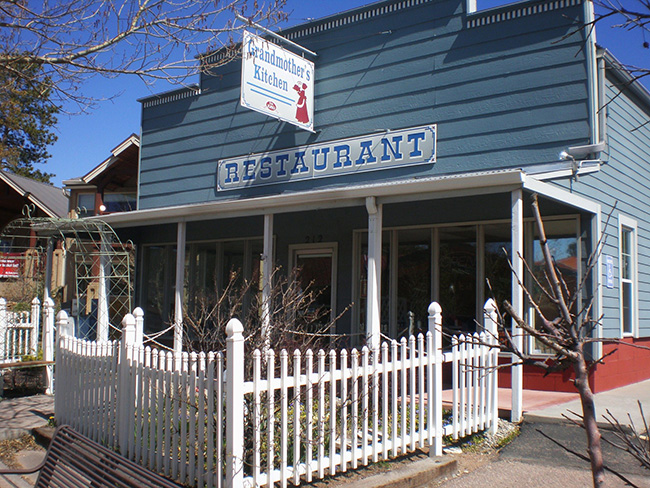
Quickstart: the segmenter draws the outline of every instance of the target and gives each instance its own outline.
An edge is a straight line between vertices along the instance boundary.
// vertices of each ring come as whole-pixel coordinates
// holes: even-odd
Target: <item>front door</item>
[[[291,246],[292,265],[296,270],[296,278],[301,291],[310,293],[309,304],[305,313],[313,315],[313,328],[321,331],[334,319],[336,288],[335,274],[336,270],[336,244],[320,244],[314,245]],[[326,332],[334,334],[334,326]]]

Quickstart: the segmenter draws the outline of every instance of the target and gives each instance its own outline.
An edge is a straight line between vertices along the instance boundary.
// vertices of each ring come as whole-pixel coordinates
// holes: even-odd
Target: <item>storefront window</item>
[[[549,220],[544,222],[548,245],[560,274],[560,278],[566,284],[566,288],[573,297],[577,293],[580,257],[578,253],[578,228],[576,219],[568,219],[564,220]],[[551,301],[539,284],[548,287],[545,275],[545,264],[542,250],[537,230],[535,225],[532,255],[532,264],[531,268],[535,279],[528,278],[527,282],[532,298],[539,307],[542,313],[547,319],[552,320],[558,315],[557,307]],[[553,352],[538,341],[530,338],[530,353],[549,354]],[[531,307],[528,314],[534,318],[534,327],[541,330],[541,319]],[[573,309],[574,313],[579,305],[575,303]]]
[[[476,287],[477,275],[476,226],[462,227],[445,228],[440,230],[439,271],[440,280],[439,287],[440,291],[439,302],[442,308],[444,332],[451,333],[475,332],[476,328]]]
[[[512,290],[512,276],[509,263],[512,248],[511,241],[511,228],[510,224],[489,224],[483,226],[485,249],[485,280],[483,281],[484,291],[484,298],[483,303],[490,298],[494,299],[497,305],[501,307],[505,299],[511,302]]]
[[[408,336],[412,334],[425,333],[428,329],[428,307],[431,301],[431,229],[413,229],[411,230],[399,230],[398,235],[397,270],[397,280],[396,327],[397,333],[395,337]]]

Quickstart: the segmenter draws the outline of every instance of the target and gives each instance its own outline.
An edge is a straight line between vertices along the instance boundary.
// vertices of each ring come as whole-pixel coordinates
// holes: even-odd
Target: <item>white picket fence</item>
[[[453,337],[451,350],[443,353],[441,308],[434,302],[429,309],[429,333],[384,344],[378,350],[297,352],[252,351],[249,356],[250,377],[245,377],[246,365],[242,324],[233,318],[227,326],[227,349],[225,353],[177,354],[141,347],[142,311],[138,309],[124,320],[122,341],[98,343],[71,338],[61,317],[56,362],[56,385],[55,408],[57,422],[70,424],[89,437],[115,448],[130,459],[189,486],[235,487],[297,484],[394,457],[428,446],[436,455],[442,454],[442,436],[462,437],[487,428],[497,429],[497,349],[489,346],[495,342],[494,312],[486,309],[486,331],[476,335]],[[452,411],[443,417],[442,398],[442,372],[444,363],[452,363]]]
[[[4,298],[0,298],[0,364],[20,361],[23,356],[30,355],[34,355],[37,353],[40,328],[40,302],[37,297],[32,300],[31,311],[15,312],[7,310],[7,303]]]

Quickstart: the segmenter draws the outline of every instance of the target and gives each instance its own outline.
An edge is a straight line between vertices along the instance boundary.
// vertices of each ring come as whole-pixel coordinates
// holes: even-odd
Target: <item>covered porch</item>
[[[275,266],[313,268],[308,277],[318,280],[333,317],[349,306],[349,311],[336,324],[336,333],[349,336],[351,345],[366,344],[373,349],[383,340],[419,332],[425,328],[426,305],[435,300],[443,306],[443,331],[451,333],[476,331],[485,300],[494,295],[498,301],[507,298],[523,316],[528,316],[522,290],[515,275],[524,276],[523,256],[535,262],[535,237],[526,196],[537,192],[552,238],[556,240],[568,270],[577,276],[595,244],[592,236],[600,235],[600,205],[518,170],[510,170],[373,183],[311,192],[299,192],[139,211],[105,216],[105,220],[139,245],[139,303],[147,310],[147,289],[156,279],[148,270],[165,268],[165,303],[160,310],[162,322],[174,325],[173,349],[181,350],[184,312],[194,281],[187,276],[208,264],[223,275],[228,263],[240,263],[242,268],[258,274],[260,294],[269,294]],[[523,409],[523,369],[516,365],[512,369],[511,418],[520,420]],[[544,350],[517,332],[519,345],[543,354]],[[513,259],[514,275],[510,270],[504,249]]]

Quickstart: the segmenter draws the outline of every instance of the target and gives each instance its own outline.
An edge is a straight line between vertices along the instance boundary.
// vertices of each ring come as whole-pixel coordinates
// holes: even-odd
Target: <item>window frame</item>
[[[618,218],[618,242],[619,278],[618,276],[619,288],[618,298],[619,304],[619,311],[620,333],[620,337],[638,337],[638,225],[637,221],[623,214],[619,213]],[[630,255],[631,269],[630,278],[623,277],[623,232],[630,232]],[[624,316],[624,307],[623,286],[630,282],[632,290],[630,296],[631,301],[630,305],[631,323],[630,331],[626,331],[623,318]]]

